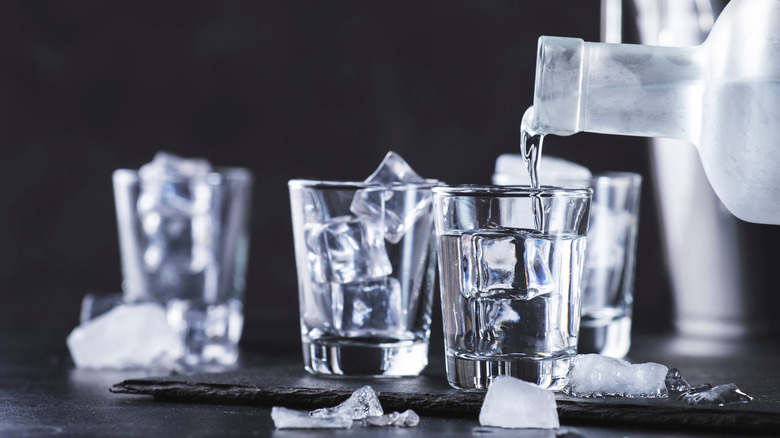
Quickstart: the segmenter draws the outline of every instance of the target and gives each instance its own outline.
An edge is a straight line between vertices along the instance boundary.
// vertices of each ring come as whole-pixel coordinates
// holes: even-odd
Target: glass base
[[[456,389],[469,390],[487,390],[494,377],[502,375],[511,376],[536,384],[541,387],[556,391],[562,390],[566,382],[566,376],[570,368],[571,356],[567,356],[545,359],[523,359],[501,360],[473,359],[458,357],[448,353],[446,363],[447,377],[450,385]]]
[[[630,349],[631,339],[631,316],[625,316],[604,321],[602,320],[590,319],[584,316],[582,316],[578,340],[578,352],[582,354],[587,354],[594,353],[616,358],[624,358]]]
[[[428,341],[411,341],[379,342],[375,343],[342,339],[332,340],[308,340],[303,339],[303,346],[304,366],[307,371],[316,375],[356,376],[369,377],[389,377],[418,376],[427,365],[429,345]]]
[[[238,344],[240,339],[244,320],[242,303],[236,300],[231,300],[221,303],[207,303],[201,300],[172,299],[167,302],[167,320],[171,326],[181,337],[185,350],[180,362],[189,367],[208,366],[231,366],[236,364],[239,356]]]

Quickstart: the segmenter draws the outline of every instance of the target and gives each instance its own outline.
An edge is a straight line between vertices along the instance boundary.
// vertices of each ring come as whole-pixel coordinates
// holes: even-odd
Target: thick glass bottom
[[[596,353],[610,357],[621,358],[625,357],[630,348],[631,342],[631,316],[625,316],[608,320],[592,320],[584,316],[581,320],[580,330],[578,340],[578,352],[582,354]]]
[[[503,375],[515,377],[536,384],[541,387],[556,391],[562,390],[566,382],[566,376],[569,370],[571,359],[570,355],[544,359],[514,358],[508,360],[482,358],[478,359],[461,357],[448,353],[446,363],[447,377],[450,385],[457,389],[470,390],[487,390],[494,377]]]
[[[316,375],[354,376],[377,377],[389,377],[418,376],[427,365],[429,341],[417,341],[405,340],[399,341],[377,340],[371,343],[369,339],[359,341],[346,339],[312,340],[303,339],[303,346],[304,366],[307,371]]]
[[[239,356],[238,342],[241,336],[244,320],[242,303],[236,300],[230,300],[220,303],[207,303],[201,300],[172,299],[167,304],[167,319],[172,328],[178,332],[186,349],[180,362],[189,367],[209,366],[231,366],[236,364]]]

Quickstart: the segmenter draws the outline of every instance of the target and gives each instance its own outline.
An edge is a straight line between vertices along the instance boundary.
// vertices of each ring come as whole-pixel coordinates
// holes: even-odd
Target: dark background
[[[244,345],[262,342],[295,348],[299,345],[297,294],[287,182],[296,177],[362,180],[371,173],[388,150],[398,151],[421,175],[454,183],[489,183],[497,155],[519,151],[519,120],[532,101],[537,37],[544,35],[574,36],[593,41],[599,40],[599,0],[495,1],[441,1],[107,2],[2,2],[0,8],[0,159],[0,326],[9,330],[37,326],[72,328],[77,324],[81,297],[88,292],[119,292],[121,276],[111,177],[116,168],[138,168],[160,150],[209,159],[215,165],[247,166],[255,173]],[[662,259],[646,142],[636,138],[580,134],[567,138],[548,138],[544,152],[580,162],[594,170],[632,170],[644,175],[636,282],[634,331],[656,333],[670,330],[672,311]]]

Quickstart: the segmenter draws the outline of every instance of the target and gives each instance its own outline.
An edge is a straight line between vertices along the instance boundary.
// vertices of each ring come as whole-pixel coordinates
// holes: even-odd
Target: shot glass
[[[430,318],[435,268],[431,205],[433,182],[383,185],[375,183],[299,180],[288,181],[299,291],[300,318],[304,364],[306,371],[316,375],[376,376],[416,376],[427,366],[430,332]]]
[[[187,178],[143,180],[136,170],[121,169],[114,172],[113,179],[123,277],[123,295],[126,302],[156,302],[166,307],[168,323],[182,336],[185,352],[181,360],[188,365],[233,365],[238,357],[238,346],[243,326],[243,301],[249,241],[248,229],[252,174],[245,168],[218,168],[206,174]]]
[[[486,390],[495,376],[510,375],[553,390],[562,390],[572,357],[577,353],[583,266],[592,189],[586,188],[564,188],[546,187],[531,189],[525,186],[442,186],[434,188],[434,220],[437,239],[447,378],[452,387],[468,390]]]
[[[579,353],[596,353],[621,359],[628,353],[631,343],[631,330],[634,288],[634,279],[641,183],[641,175],[629,172],[606,172],[594,176],[582,184],[591,186],[594,190],[591,210],[588,243],[585,260],[582,301],[581,326],[578,349]]]

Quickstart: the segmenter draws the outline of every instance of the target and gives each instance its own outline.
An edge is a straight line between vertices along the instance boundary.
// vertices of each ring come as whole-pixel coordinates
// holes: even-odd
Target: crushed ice
[[[385,415],[378,398],[372,387],[367,385],[357,390],[345,401],[334,407],[322,408],[311,411],[296,410],[280,407],[273,407],[271,414],[276,429],[310,429],[329,428],[350,429],[356,422],[362,426],[380,427],[392,426],[397,427],[413,427],[419,423],[419,417],[413,410],[408,410],[402,413],[396,411]]]
[[[121,304],[98,316],[81,324],[73,330],[67,338],[67,344],[73,360],[77,368],[102,369],[132,369],[137,368],[174,369],[176,360],[183,354],[184,348],[181,338],[168,324],[165,309],[157,303],[141,303],[137,304]]]
[[[676,368],[669,368],[658,363],[631,364],[627,361],[594,354],[576,356],[572,361],[564,392],[575,397],[600,397],[611,396],[676,399],[692,406],[712,407],[746,403],[754,399],[742,391],[733,383],[716,385],[706,384],[691,386]]]
[[[381,427],[391,426],[400,427],[413,427],[418,425],[420,418],[413,410],[407,410],[402,413],[400,412],[393,412],[389,414],[385,414],[380,416],[376,416],[368,417],[362,420],[362,426]]]
[[[326,418],[336,416],[345,416],[349,417],[353,420],[361,420],[367,417],[380,416],[384,414],[379,400],[375,392],[371,386],[365,386],[355,391],[347,400],[334,407],[318,409],[310,412],[310,416],[318,418]]]
[[[733,383],[728,383],[714,386],[707,384],[694,387],[680,395],[678,399],[690,405],[707,407],[722,406],[733,404],[740,404],[747,403],[754,398],[743,392]]]

